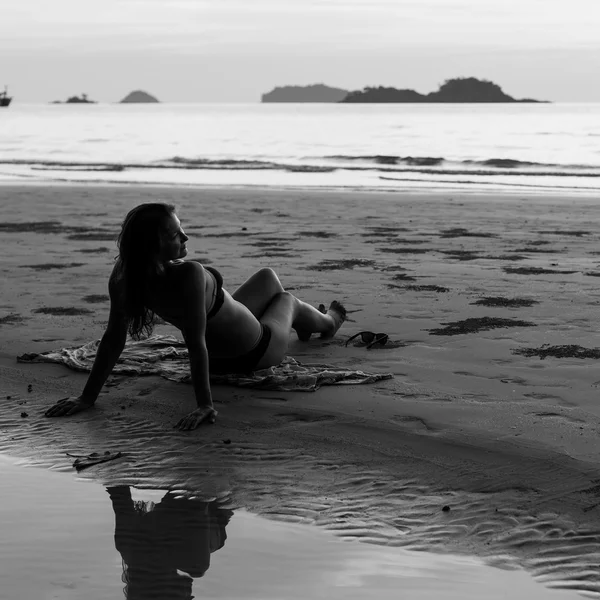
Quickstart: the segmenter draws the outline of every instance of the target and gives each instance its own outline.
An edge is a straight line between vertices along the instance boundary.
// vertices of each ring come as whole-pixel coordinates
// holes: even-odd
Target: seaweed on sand
[[[99,253],[107,253],[111,251],[109,248],[103,247],[99,247],[97,248],[86,248],[78,249],[77,252],[86,253],[86,254]]]
[[[527,275],[550,274],[572,274],[578,272],[574,270],[555,270],[539,267],[504,267],[503,269],[506,273],[513,274]]]
[[[404,273],[395,274],[392,279],[395,281],[401,281],[405,282],[410,281],[416,281],[416,277]],[[391,283],[387,283],[386,286],[391,289],[404,289],[405,286],[401,286],[396,284]]]
[[[12,313],[0,318],[0,325],[7,324],[13,324],[22,323],[24,319],[23,318],[22,316],[16,313]]]
[[[576,345],[553,345],[545,344],[537,348],[521,348],[513,349],[511,353],[529,357],[538,356],[542,361],[549,356],[557,358],[600,359],[600,348],[586,348]]]
[[[481,258],[489,260],[494,260],[517,261],[524,260],[528,257],[516,253],[515,254],[501,255],[490,255],[482,256]]]
[[[299,231],[294,235],[301,237],[310,237],[323,238],[321,239],[328,238],[337,237],[339,234],[335,232],[323,231]]]
[[[430,335],[447,335],[447,336],[464,334],[490,330],[499,328],[520,327],[524,327],[537,326],[533,323],[515,319],[488,317],[471,318],[461,321],[447,323],[445,327],[429,330]]]
[[[92,294],[86,296],[82,298],[82,301],[89,303],[101,303],[108,302],[109,300],[109,296],[105,294]]]
[[[549,248],[534,246],[524,246],[526,247],[518,248],[511,251],[518,253],[539,253],[554,254],[560,251],[557,249]]]
[[[314,265],[304,267],[305,270],[313,270],[320,271],[337,270],[352,269],[355,267],[370,267],[376,265],[375,261],[366,259],[354,258],[350,259],[344,259],[340,260],[326,259]]]
[[[497,237],[497,234],[484,232],[472,232],[467,229],[463,228],[452,228],[444,230],[442,230],[439,234],[440,237],[445,238],[470,237],[477,238],[490,238]]]
[[[448,257],[462,261],[467,261],[474,260],[480,257],[479,252],[475,251],[467,250],[448,250],[444,251],[441,251],[441,253],[447,255]]]
[[[92,314],[93,311],[86,309],[71,307],[41,307],[43,308],[36,309],[32,312],[37,313],[50,315],[57,316],[71,316],[87,314]]]
[[[438,293],[442,293],[449,292],[449,288],[441,286],[429,284],[427,285],[410,285],[406,286],[406,289],[412,291],[430,291]]]
[[[96,235],[111,236],[106,239],[113,241],[116,239],[117,235],[106,229],[83,226],[76,226],[66,225],[58,221],[34,221],[30,222],[13,223],[9,222],[0,222],[0,232],[11,233],[28,233],[51,234],[63,234],[67,233],[72,234],[68,239],[95,239],[90,237]]]
[[[387,248],[378,248],[377,250],[381,252],[397,254],[422,254],[434,251],[432,248],[426,248],[404,247],[389,247]]]
[[[540,234],[561,235],[569,236],[580,237],[591,234],[591,232],[586,230],[560,230],[541,230],[536,233]]]
[[[370,231],[366,233],[362,233],[361,235],[365,236],[382,234],[389,233],[410,232],[412,229],[404,227],[391,225],[389,226],[369,226],[365,228]]]
[[[40,271],[44,271],[56,269],[61,269],[79,267],[84,265],[85,263],[75,263],[46,263],[30,265],[23,265],[24,267]]]
[[[475,305],[479,305],[491,307],[529,307],[535,304],[539,304],[539,301],[531,299],[521,298],[488,297],[483,297],[469,304]]]
[[[116,233],[109,231],[91,231],[73,234],[68,236],[68,239],[72,240],[81,241],[116,241],[117,237]]]

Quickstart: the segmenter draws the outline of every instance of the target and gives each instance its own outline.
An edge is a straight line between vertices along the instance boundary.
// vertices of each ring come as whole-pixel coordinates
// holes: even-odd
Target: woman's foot
[[[327,311],[321,310],[322,306],[324,310],[324,305],[319,305],[319,310],[330,316],[333,321],[333,325],[332,330],[326,333],[322,333],[320,337],[323,338],[330,338],[334,336],[346,319],[347,315],[347,312],[344,306],[337,300],[332,301],[328,310]]]

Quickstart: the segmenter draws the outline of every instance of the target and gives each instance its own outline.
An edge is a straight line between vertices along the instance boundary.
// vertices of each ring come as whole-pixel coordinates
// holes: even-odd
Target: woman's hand
[[[93,407],[94,403],[84,400],[80,397],[68,397],[60,400],[52,407],[45,412],[45,417],[52,417],[69,416]]]
[[[210,423],[215,423],[218,412],[211,406],[203,406],[196,409],[180,420],[180,421],[174,426],[180,430],[193,430],[201,423],[206,420]]]

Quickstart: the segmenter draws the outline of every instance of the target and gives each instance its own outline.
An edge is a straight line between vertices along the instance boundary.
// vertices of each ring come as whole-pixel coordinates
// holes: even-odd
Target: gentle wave
[[[24,167],[38,171],[74,171],[78,172],[93,171],[120,172],[128,170],[196,170],[245,171],[283,171],[295,173],[332,173],[338,171],[358,171],[391,174],[398,173],[417,173],[423,175],[472,176],[476,177],[499,176],[594,178],[600,177],[600,166],[570,164],[564,165],[494,158],[477,160],[452,161],[436,157],[403,157],[383,155],[353,156],[334,156],[316,157],[312,159],[317,164],[273,161],[263,160],[237,159],[187,158],[177,156],[160,161],[144,162],[96,162],[14,159],[0,160],[0,165],[10,165]],[[357,162],[365,163],[358,166]]]
[[[528,169],[532,167],[539,167],[559,169],[575,169],[600,170],[600,165],[564,164],[526,161],[508,158],[489,158],[477,160],[467,159],[469,160],[454,161],[441,157],[424,157],[381,155],[334,155],[323,157],[329,160],[354,162],[352,161],[371,162],[380,165],[401,165],[423,167],[427,167],[443,165],[470,165],[506,169],[516,170],[521,169]]]

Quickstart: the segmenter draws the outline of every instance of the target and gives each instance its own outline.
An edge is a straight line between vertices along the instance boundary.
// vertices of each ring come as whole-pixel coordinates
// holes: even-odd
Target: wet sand
[[[598,203],[585,198],[368,193],[324,191],[83,186],[0,186],[0,204],[5,208],[0,225],[0,276],[5,282],[0,299],[0,451],[43,466],[72,471],[66,452],[123,451],[124,458],[81,472],[103,483],[165,489],[186,488],[211,497],[227,494],[233,506],[275,519],[320,525],[347,539],[418,550],[481,556],[492,565],[526,569],[544,585],[600,595],[600,467],[596,318],[599,301]],[[291,341],[289,352],[295,359],[395,374],[392,380],[364,386],[332,386],[313,393],[270,392],[219,386],[213,390],[219,422],[183,435],[171,426],[193,407],[192,387],[155,378],[112,377],[93,411],[68,419],[48,420],[40,414],[51,402],[81,389],[86,377],[60,366],[17,364],[16,355],[84,343],[100,336],[108,314],[107,279],[116,250],[114,239],[126,210],[150,198],[174,202],[190,239],[190,256],[218,267],[231,291],[260,266],[274,267],[286,288],[315,305],[337,298],[348,307],[350,318],[334,340]],[[389,344],[368,350],[360,343],[343,346],[347,337],[362,330],[388,333]],[[177,333],[171,327],[157,326],[156,333]]]

